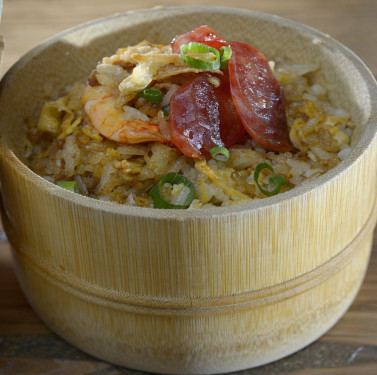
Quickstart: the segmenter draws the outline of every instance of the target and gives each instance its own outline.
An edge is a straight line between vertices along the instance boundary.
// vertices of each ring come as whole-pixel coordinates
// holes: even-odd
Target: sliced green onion
[[[154,208],[179,209],[183,209],[188,208],[194,198],[195,190],[193,183],[181,175],[173,172],[171,172],[162,177],[154,187],[149,191],[149,195],[153,200]],[[165,200],[161,193],[161,188],[165,183],[169,183],[173,185],[182,184],[188,187],[190,191],[185,201],[182,205],[175,205],[170,203]]]
[[[163,98],[162,92],[160,90],[152,88],[146,88],[137,94],[136,97],[141,97],[143,98],[149,102],[155,104],[160,104]]]
[[[168,117],[169,115],[169,104],[163,107],[162,108],[163,113],[165,117]]]
[[[213,147],[210,151],[210,153],[213,159],[226,162],[229,160],[230,154],[229,150],[228,149],[224,147],[219,146],[217,147]]]
[[[180,48],[181,53],[180,54],[180,58],[189,66],[193,68],[211,71],[220,69],[220,52],[214,48],[208,46],[204,44],[195,42],[191,42],[187,44],[183,44]],[[191,56],[190,54],[200,55],[201,54],[207,54],[209,53],[214,54],[214,58],[211,60],[202,59]]]
[[[282,186],[286,185],[287,183],[286,179],[282,176],[276,174],[273,168],[270,164],[266,163],[262,163],[258,164],[254,173],[254,179],[258,187],[263,194],[267,196],[273,196],[279,193]],[[260,172],[264,169],[267,169],[271,171],[274,175],[269,178],[269,185],[270,185],[276,188],[275,189],[271,191],[263,189],[260,185],[258,181],[259,176]]]
[[[223,70],[227,68],[228,62],[229,61],[232,54],[232,52],[231,47],[227,46],[222,46],[219,51],[220,51],[220,69]]]
[[[60,181],[56,184],[60,187],[73,192],[78,192],[78,189],[76,185],[76,181]]]

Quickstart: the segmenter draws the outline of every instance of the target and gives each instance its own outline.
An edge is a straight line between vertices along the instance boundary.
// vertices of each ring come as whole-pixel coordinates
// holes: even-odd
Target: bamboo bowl
[[[376,216],[375,203],[376,198],[377,106],[376,83],[371,73],[352,52],[327,36],[305,26],[273,16],[242,10],[200,7],[174,7],[125,13],[76,27],[49,40],[23,57],[3,79],[0,92],[2,217],[4,226],[13,248],[14,261],[20,283],[31,305],[48,326],[69,342],[88,353],[114,363],[146,371],[187,374],[227,372],[262,365],[299,350],[325,333],[345,312],[353,300],[362,282],[369,258]],[[316,62],[322,67],[316,79],[329,88],[335,104],[348,109],[357,125],[351,155],[325,175],[283,194],[241,206],[194,210],[160,210],[127,207],[95,200],[65,191],[35,175],[23,162],[21,140],[25,130],[24,119],[35,117],[44,101],[57,90],[86,77],[101,57],[113,53],[118,47],[133,44],[143,39],[167,44],[173,36],[201,24],[208,24],[228,40],[239,39],[253,44],[271,58],[279,56],[293,62]]]

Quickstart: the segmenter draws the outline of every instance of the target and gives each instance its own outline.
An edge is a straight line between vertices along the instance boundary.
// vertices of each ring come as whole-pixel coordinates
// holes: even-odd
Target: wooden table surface
[[[5,36],[5,49],[2,74],[23,54],[47,38],[71,26],[97,18],[132,9],[147,8],[159,5],[208,5],[229,6],[255,10],[275,14],[307,24],[327,33],[343,43],[359,55],[377,77],[377,34],[375,30],[377,18],[377,1],[373,0],[269,0],[197,1],[181,0],[156,2],[144,0],[133,1],[123,0],[4,0],[2,20],[0,26],[0,35]],[[140,372],[120,368],[95,359],[81,352],[54,335],[39,319],[31,309],[19,288],[13,268],[9,247],[5,235],[0,228],[0,374],[5,375],[63,374],[78,375],[104,375],[135,374]],[[371,260],[367,275],[359,294],[350,309],[335,327],[319,340],[305,349],[287,358],[263,367],[242,372],[250,375],[274,374],[317,375],[330,374],[354,375],[377,375],[377,233],[376,231]]]

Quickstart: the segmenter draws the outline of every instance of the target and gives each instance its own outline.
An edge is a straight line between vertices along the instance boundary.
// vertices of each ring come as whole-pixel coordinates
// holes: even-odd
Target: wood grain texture
[[[250,370],[252,374],[292,373],[313,374],[373,373],[376,368],[376,359],[373,349],[376,345],[376,317],[375,284],[376,280],[369,273],[363,287],[371,285],[371,289],[367,288],[364,299],[357,300],[345,317],[347,325],[342,329],[342,321],[321,340],[325,345],[319,349],[317,343],[309,348],[308,360],[304,361],[301,356],[308,352],[303,351],[295,356],[305,370],[289,358],[275,365],[266,366],[262,369]],[[156,4],[151,2],[143,1],[128,4],[123,1],[104,2],[94,1],[81,2],[65,1],[34,1],[32,8],[26,0],[5,1],[3,22],[0,29],[3,34],[8,35],[6,43],[12,38],[18,42],[11,42],[5,56],[12,59],[12,48],[16,49],[14,60],[5,60],[5,69],[21,54],[17,48],[24,48],[21,53],[58,31],[86,20],[128,9],[144,8]],[[311,2],[291,1],[282,2],[278,1],[263,2],[259,1],[239,1],[231,4],[240,7],[271,12],[307,23],[327,32],[344,42],[362,56],[376,74],[375,57],[371,52],[375,35],[370,35],[371,43],[359,43],[360,35],[365,39],[367,25],[373,25],[375,17],[375,1],[349,1],[341,2],[315,1]],[[132,371],[122,370],[115,367],[97,367],[100,362],[91,358],[92,370],[85,361],[79,363],[71,359],[66,362],[56,361],[52,358],[60,358],[58,354],[42,361],[30,361],[29,369],[23,357],[28,354],[19,350],[13,353],[9,361],[0,362],[0,367],[21,370],[23,375],[37,373],[36,368],[46,366],[44,371],[55,368],[68,369],[78,368],[77,373],[97,373],[100,369],[104,373],[132,373]],[[23,312],[13,306],[1,316],[4,320],[6,338],[0,341],[0,347],[12,342],[10,335],[17,338],[16,334],[27,333],[44,339],[49,331],[34,315],[27,306],[18,288],[15,295],[9,299],[15,304],[25,304]],[[23,29],[27,26],[31,26],[31,31],[26,44]],[[332,352],[334,361],[324,359],[326,350]],[[335,353],[342,352],[342,347],[344,351],[344,358],[339,359]],[[373,197],[367,194],[365,201],[366,207]],[[13,271],[9,271],[12,279],[11,285],[16,285]],[[224,2],[206,2],[216,5],[230,5]],[[34,35],[33,29],[36,18],[38,26]],[[15,346],[20,345],[21,340],[26,340],[23,335],[20,340]],[[250,281],[246,281],[245,288],[250,287]],[[9,30],[12,25],[14,33],[9,34]],[[312,371],[311,367],[324,367]],[[359,222],[355,227],[360,228],[361,222],[359,218]],[[55,346],[60,341],[54,338]],[[31,12],[35,6],[38,12]],[[19,318],[15,318],[19,312],[22,314]],[[110,277],[107,282],[112,286]],[[6,13],[7,7],[12,13]],[[363,289],[358,297],[363,296]],[[170,2],[159,2],[164,5]],[[356,362],[361,357],[361,363]],[[6,295],[12,294],[8,290]],[[334,366],[339,367],[330,370]],[[289,367],[289,372],[285,371]]]
[[[62,374],[69,369],[76,375],[104,375],[133,375],[141,372],[124,369],[104,363],[77,350],[53,334],[40,320],[27,302],[20,288],[15,276],[8,243],[0,243],[0,315],[0,370],[3,375],[38,375],[43,374],[52,369],[60,370]],[[377,371],[377,295],[376,291],[377,283],[376,277],[377,257],[377,232],[375,232],[373,250],[367,274],[357,298],[342,319],[325,335],[318,341],[301,351],[293,355],[272,364],[255,369],[242,371],[241,374],[250,375],[293,374],[297,375],[354,374],[372,375]]]

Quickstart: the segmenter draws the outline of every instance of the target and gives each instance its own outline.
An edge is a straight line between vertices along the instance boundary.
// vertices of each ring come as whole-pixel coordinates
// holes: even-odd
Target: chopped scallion
[[[193,183],[183,176],[177,173],[172,172],[163,176],[153,188],[149,191],[149,195],[153,200],[154,208],[177,209],[183,209],[188,208],[194,198],[195,190]],[[188,187],[190,191],[182,205],[175,205],[166,201],[161,192],[161,187],[166,183],[170,183],[171,185],[175,185],[182,184]]]
[[[150,88],[146,88],[137,94],[136,97],[141,97],[148,101],[149,102],[155,104],[160,104],[163,98],[162,92],[158,89]]]
[[[169,115],[169,104],[163,107],[162,108],[163,113],[165,117],[168,117]]]
[[[195,42],[191,42],[187,44],[183,44],[180,48],[180,58],[189,66],[193,68],[210,71],[218,70],[220,67],[220,52],[214,48],[208,46],[204,44]],[[208,59],[208,55],[212,56]]]
[[[227,68],[228,62],[232,54],[232,52],[231,47],[227,46],[222,46],[219,51],[220,51],[220,69],[223,70]]]
[[[258,187],[263,194],[267,196],[273,196],[279,193],[282,186],[286,185],[287,183],[286,179],[282,176],[276,174],[273,168],[270,164],[266,163],[262,163],[258,164],[254,173],[254,179]],[[274,175],[269,178],[269,185],[270,185],[275,188],[274,189],[270,191],[271,190],[266,190],[262,188],[258,181],[259,176],[260,172],[264,169],[266,169],[270,170],[273,174]]]
[[[210,153],[213,159],[226,162],[229,160],[230,154],[229,150],[228,149],[224,147],[219,146],[217,147],[213,147],[210,151]]]
[[[60,187],[73,192],[78,192],[78,189],[76,185],[76,181],[60,181],[56,184]]]

